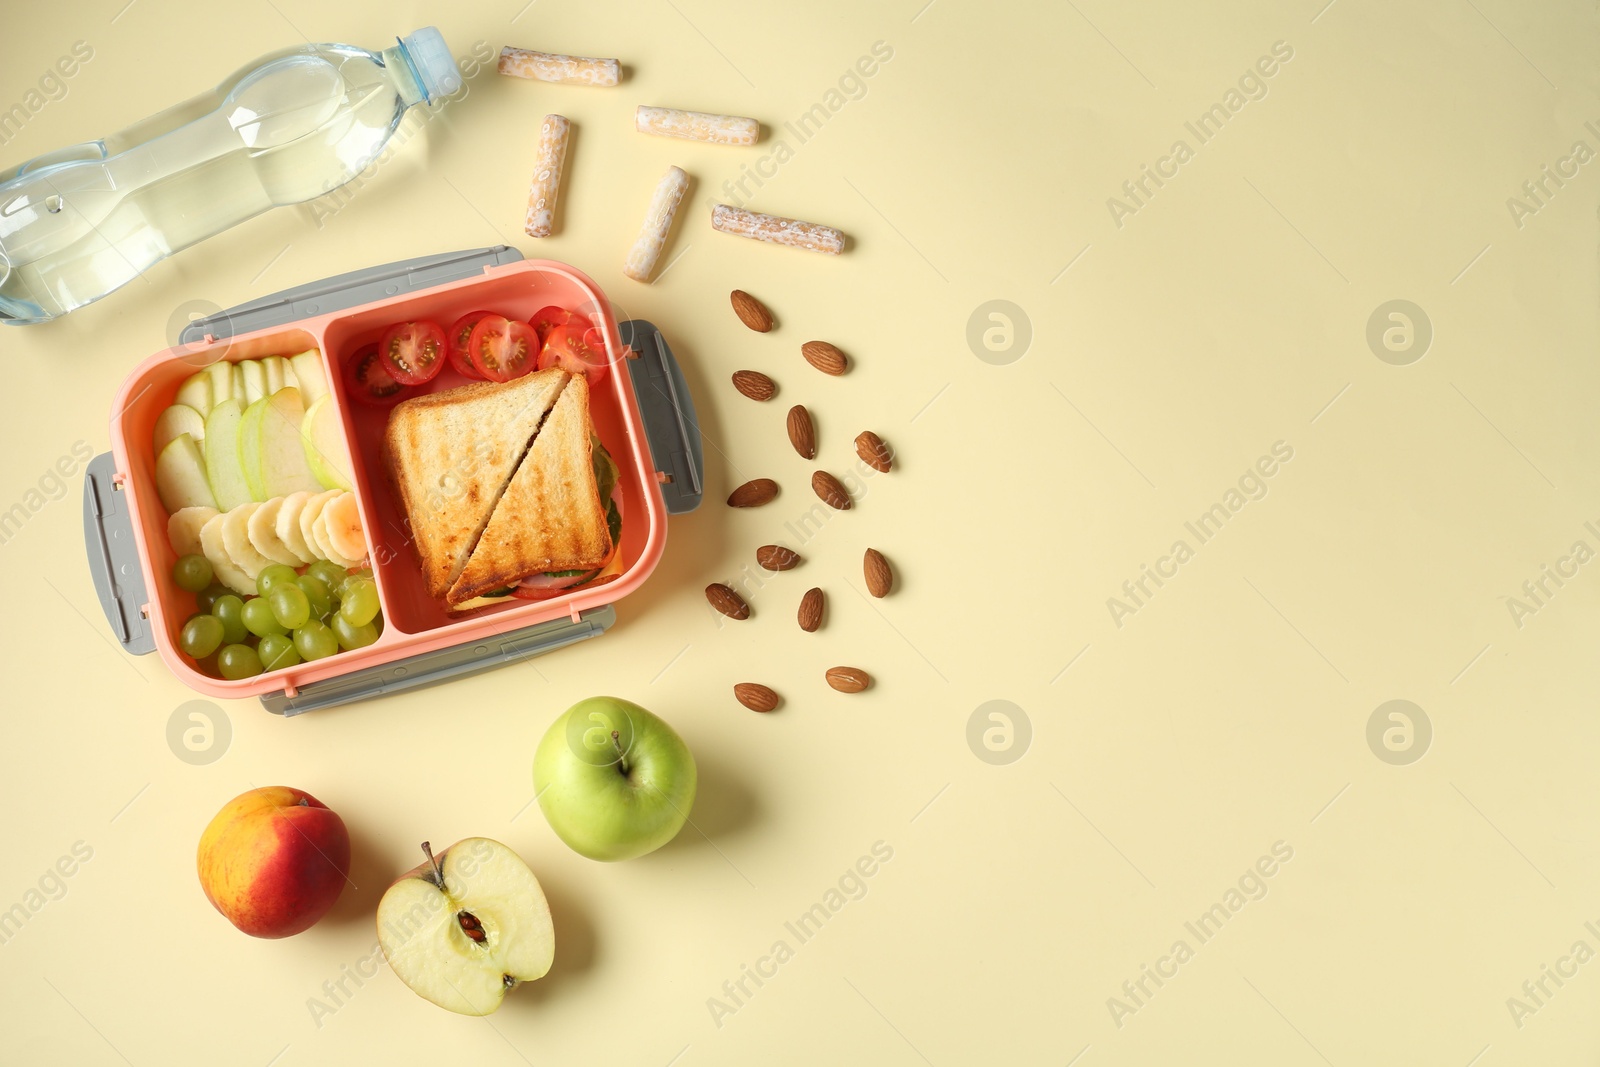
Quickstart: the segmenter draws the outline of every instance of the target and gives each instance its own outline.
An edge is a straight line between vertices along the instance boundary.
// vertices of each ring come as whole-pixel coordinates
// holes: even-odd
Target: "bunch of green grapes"
[[[373,644],[382,631],[383,623],[376,586],[370,569],[351,572],[328,561],[315,561],[301,573],[286,565],[274,564],[262,570],[257,579],[257,595],[242,598],[215,582],[212,565],[201,555],[188,555],[178,558],[172,575],[178,587],[196,594],[198,611],[186,621],[179,635],[179,647],[206,672],[234,681]]]

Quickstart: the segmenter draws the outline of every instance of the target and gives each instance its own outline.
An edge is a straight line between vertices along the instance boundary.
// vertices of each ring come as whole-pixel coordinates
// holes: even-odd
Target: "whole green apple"
[[[682,739],[664,720],[635,703],[603,695],[578,702],[555,720],[542,739],[535,755],[533,776],[540,807],[553,830],[570,848],[591,859],[613,861],[633,858],[655,850],[670,841],[686,822],[696,794],[697,771],[694,759]]]

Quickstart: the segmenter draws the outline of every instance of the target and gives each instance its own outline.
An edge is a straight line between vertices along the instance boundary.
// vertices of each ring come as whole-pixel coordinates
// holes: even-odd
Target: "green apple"
[[[295,382],[307,407],[314,405],[319,398],[328,392],[327,380],[322,367],[320,352],[315,347],[288,358]]]
[[[155,466],[155,479],[161,501],[170,514],[185,508],[196,507],[214,508],[216,503],[207,475],[206,467],[199,448],[189,433],[182,433],[165,445],[157,458]]]
[[[570,848],[591,859],[611,861],[633,858],[655,850],[670,841],[686,822],[696,794],[697,768],[688,747],[670,725],[641,706],[622,699],[602,696],[580,701],[556,719],[539,743],[534,762],[534,784],[541,809],[553,830]]]
[[[153,446],[158,455],[171,440],[175,440],[180,434],[187,434],[197,443],[204,439],[204,418],[200,412],[186,404],[173,404],[164,410],[157,419],[153,433]]]
[[[299,491],[315,491],[321,488],[308,463],[300,432],[305,413],[297,389],[285,388],[258,400],[245,409],[240,425],[239,450],[246,480],[255,499],[261,501]]]
[[[252,404],[268,395],[265,368],[260,360],[244,360],[235,365],[241,376],[245,392],[245,405]]]
[[[243,406],[242,398],[235,395],[233,385],[234,365],[224,360],[219,360],[208,367],[205,372],[210,383],[210,403],[212,407],[230,398],[241,399],[241,410]]]
[[[211,381],[205,370],[191,376],[180,385],[174,400],[174,405],[182,405],[195,409],[203,418],[214,404]]]
[[[229,398],[217,404],[207,416],[203,446],[205,467],[215,498],[215,506],[222,512],[254,499],[244,473],[239,448],[239,435],[243,409],[237,400]]]
[[[498,841],[469,837],[434,856],[426,842],[421,845],[427,861],[400,877],[384,894],[377,907],[377,938],[387,961],[401,981],[419,995],[440,1006],[465,1015],[484,1016],[497,1010],[510,988],[546,975],[554,962],[554,929],[548,903],[536,877],[516,853]]]
[[[337,413],[332,407],[330,394],[324,393],[313,401],[306,410],[300,431],[305,453],[311,472],[324,489],[353,490],[351,474],[352,465],[343,429]]]

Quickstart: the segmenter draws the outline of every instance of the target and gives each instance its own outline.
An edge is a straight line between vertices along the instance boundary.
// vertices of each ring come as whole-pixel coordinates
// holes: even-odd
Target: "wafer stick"
[[[530,189],[524,230],[531,236],[538,238],[547,237],[552,233],[554,212],[559,191],[570,130],[570,121],[561,115],[551,114],[545,116],[542,126],[537,160]]]
[[[845,236],[840,230],[824,225],[750,211],[723,204],[714,204],[712,211],[712,227],[719,231],[760,241],[836,255],[843,251]]]
[[[672,166],[658,184],[638,236],[628,255],[623,272],[632,279],[645,282],[649,280],[663,249],[677,209],[687,189],[688,175],[678,167]]]
[[[640,105],[636,112],[636,129],[642,133],[721,144],[746,146],[755,144],[759,136],[760,126],[757,120],[745,117],[704,113]]]
[[[510,46],[504,46],[498,62],[498,71],[502,74],[547,82],[604,86],[615,86],[619,83],[620,66],[617,59],[593,58],[547,53]]]

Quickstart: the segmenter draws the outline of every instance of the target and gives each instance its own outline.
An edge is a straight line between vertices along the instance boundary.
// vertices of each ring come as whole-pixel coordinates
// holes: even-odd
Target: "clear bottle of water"
[[[272,53],[246,66],[216,88],[109,137],[46,154],[0,174],[0,321],[17,325],[45,322],[113,292],[165,257],[269,209],[311,200],[357,176],[378,156],[409,108],[454,94],[463,83],[440,31],[428,26],[380,53],[341,44],[306,45]]]

